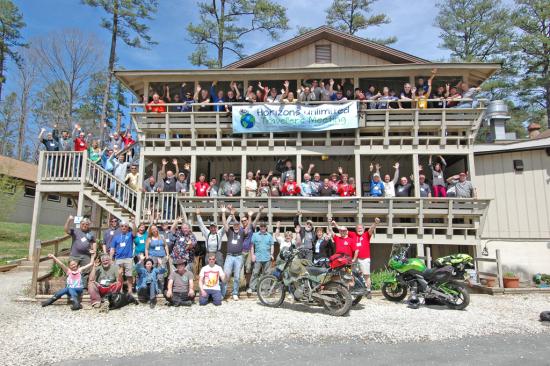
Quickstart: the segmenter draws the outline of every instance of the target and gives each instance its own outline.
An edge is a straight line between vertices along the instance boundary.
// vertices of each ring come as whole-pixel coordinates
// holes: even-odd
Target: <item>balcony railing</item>
[[[39,182],[52,182],[77,183],[81,182],[81,170],[83,158],[83,152],[69,151],[49,152],[51,151],[41,151],[38,178]]]
[[[210,112],[194,110],[202,105],[230,105],[236,108],[244,103],[226,103],[190,104],[194,111],[184,112],[166,112],[160,113],[137,111],[144,110],[144,104],[132,104],[132,120],[137,130],[145,136],[144,143],[146,147],[253,147],[320,146],[427,145],[470,145],[473,141],[485,109],[485,100],[478,100],[479,104],[474,108],[385,109],[366,109],[366,104],[358,101],[359,129],[352,131],[300,132],[233,135],[231,114],[227,112]],[[308,104],[324,104],[332,102],[309,102]],[[166,104],[166,108],[185,104]]]
[[[211,217],[214,222],[221,224],[221,207],[231,205],[242,214],[252,211],[256,212],[260,206],[264,207],[265,220],[271,228],[279,220],[283,226],[291,227],[295,216],[298,212],[313,220],[316,226],[326,226],[330,217],[351,226],[360,221],[368,223],[376,217],[381,218],[380,231],[389,235],[420,236],[450,236],[457,235],[463,238],[474,238],[481,234],[483,218],[487,211],[490,200],[486,199],[442,198],[370,198],[358,197],[354,198],[326,197],[248,197],[240,198],[210,197],[190,197],[175,193],[144,193],[142,204],[142,221],[147,222],[172,223],[175,219],[186,216],[191,222],[198,208],[204,217]]]

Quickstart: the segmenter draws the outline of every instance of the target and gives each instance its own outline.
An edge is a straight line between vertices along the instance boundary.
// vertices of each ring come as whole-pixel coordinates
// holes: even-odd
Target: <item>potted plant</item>
[[[496,278],[494,277],[488,277],[484,279],[486,280],[485,281],[486,287],[496,287]]]
[[[503,276],[503,280],[504,288],[519,288],[519,282],[520,278],[519,277],[516,273],[512,272],[505,272]]]

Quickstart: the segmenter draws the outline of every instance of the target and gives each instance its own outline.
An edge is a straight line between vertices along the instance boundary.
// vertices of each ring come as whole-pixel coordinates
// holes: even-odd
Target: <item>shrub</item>
[[[394,278],[395,276],[392,272],[386,269],[377,271],[371,273],[372,290],[380,290],[382,285],[385,281],[388,281]]]

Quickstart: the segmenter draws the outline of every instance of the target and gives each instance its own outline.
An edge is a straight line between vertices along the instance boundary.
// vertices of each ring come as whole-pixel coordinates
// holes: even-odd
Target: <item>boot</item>
[[[71,310],[78,310],[82,308],[82,307],[78,298],[71,298],[70,300],[72,303]]]
[[[41,303],[42,307],[45,307],[53,304],[58,298],[59,297],[53,296],[51,298],[45,301],[44,301]]]

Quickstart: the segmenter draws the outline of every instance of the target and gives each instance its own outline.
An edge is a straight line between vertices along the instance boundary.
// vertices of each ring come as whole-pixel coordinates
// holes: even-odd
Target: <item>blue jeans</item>
[[[83,288],[70,288],[66,287],[54,293],[54,297],[59,298],[64,297],[62,296],[66,295],[70,298],[78,298],[82,294],[83,290]]]
[[[242,255],[235,256],[228,254],[226,257],[224,265],[225,279],[221,286],[221,291],[223,296],[225,297],[227,290],[227,284],[232,274],[234,275],[233,284],[233,288],[232,295],[239,295],[239,285],[240,275],[242,263]]]
[[[146,299],[150,301],[155,299],[158,291],[158,284],[154,282],[150,283],[147,283],[145,287],[138,289],[138,298],[143,301],[143,300],[147,300]]]
[[[199,304],[201,305],[205,305],[209,302],[209,298],[212,298],[213,302],[214,305],[218,306],[222,304],[222,296],[220,291],[218,290],[205,289],[204,291],[205,291],[207,295],[206,297],[200,296],[199,300]]]

